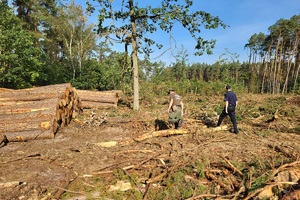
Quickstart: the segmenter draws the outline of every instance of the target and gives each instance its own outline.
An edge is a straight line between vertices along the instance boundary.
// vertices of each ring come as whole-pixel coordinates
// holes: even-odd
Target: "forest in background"
[[[72,1],[68,6],[54,0],[40,1],[25,1],[13,0],[11,7],[7,1],[1,1],[0,6],[0,87],[17,89],[69,82],[78,89],[105,90],[121,89],[125,94],[133,95],[133,70],[130,55],[126,52],[116,52],[111,49],[108,42],[100,41],[100,35],[96,32],[97,27],[88,23],[84,9]],[[141,98],[146,98],[150,95],[165,95],[169,87],[174,87],[180,94],[193,93],[204,94],[217,93],[223,90],[225,84],[232,84],[235,91],[243,92],[277,94],[300,93],[299,81],[300,57],[299,48],[300,14],[287,19],[280,19],[274,24],[269,26],[269,34],[254,33],[245,46],[250,52],[248,61],[241,63],[234,53],[225,52],[223,59],[217,60],[214,64],[198,63],[189,64],[187,52],[183,46],[181,52],[176,55],[176,62],[166,65],[163,60],[159,62],[152,62],[147,57],[138,59],[139,81]]]

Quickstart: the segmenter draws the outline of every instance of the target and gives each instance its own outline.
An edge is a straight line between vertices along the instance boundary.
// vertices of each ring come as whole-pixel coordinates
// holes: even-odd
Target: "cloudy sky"
[[[177,55],[180,50],[183,44],[185,50],[187,50],[189,55],[188,59],[188,63],[205,63],[212,64],[216,62],[225,52],[230,52],[226,55],[237,54],[238,58],[241,62],[246,61],[248,57],[247,50],[244,49],[245,44],[247,44],[248,40],[253,34],[261,32],[268,34],[268,28],[276,23],[280,19],[289,19],[294,15],[300,15],[300,0],[194,0],[194,8],[197,10],[202,10],[208,12],[213,16],[217,16],[226,24],[231,26],[225,29],[222,28],[209,30],[201,30],[201,36],[206,39],[216,39],[217,43],[213,51],[214,55],[205,55],[198,57],[193,56],[195,44],[195,42],[188,34],[185,30],[177,28],[173,31],[172,35],[176,41]],[[170,47],[169,35],[161,32],[156,32],[150,36],[155,40],[164,44],[165,49],[156,52],[152,55],[152,59],[158,56],[163,52]],[[175,59],[167,52],[158,59],[168,64],[175,62]],[[159,0],[138,0],[142,5],[148,1],[152,4],[161,1]],[[123,51],[123,45],[121,46],[116,45],[112,48],[117,51]],[[88,19],[92,23],[97,23],[96,14]],[[75,4],[81,4],[85,9],[85,1],[75,0]],[[175,43],[172,43],[172,48],[175,48]],[[221,57],[230,59],[228,55],[227,57]],[[154,59],[151,61],[158,61]],[[115,0],[116,2],[121,0]]]

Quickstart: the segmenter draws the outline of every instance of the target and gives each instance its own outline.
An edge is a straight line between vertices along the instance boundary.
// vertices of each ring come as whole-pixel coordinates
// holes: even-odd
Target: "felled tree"
[[[151,54],[153,51],[151,46],[156,44],[159,49],[162,45],[147,37],[147,33],[154,33],[159,29],[171,34],[175,25],[179,25],[188,30],[192,38],[194,38],[196,42],[195,49],[195,55],[201,55],[205,52],[211,55],[216,41],[212,40],[209,41],[204,39],[200,36],[201,28],[210,29],[215,29],[221,26],[225,29],[226,25],[217,17],[214,17],[204,11],[192,11],[193,5],[193,0],[162,0],[158,6],[154,1],[149,1],[148,5],[141,7],[137,1],[131,0],[100,0],[96,1],[100,4],[98,31],[101,37],[115,41],[121,42],[125,44],[125,50],[127,50],[127,45],[132,44],[131,61],[133,72],[133,85],[134,95],[133,110],[139,110],[139,95],[138,72],[138,53],[141,52],[147,55]],[[87,2],[88,8],[87,6],[88,11],[92,12],[96,9],[91,3]],[[118,9],[117,9],[113,6],[118,6]]]

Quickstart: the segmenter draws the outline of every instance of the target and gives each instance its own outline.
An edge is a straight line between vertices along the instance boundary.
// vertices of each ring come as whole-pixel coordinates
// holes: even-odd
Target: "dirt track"
[[[299,159],[300,151],[300,135],[295,132],[282,132],[277,124],[273,127],[267,124],[256,123],[246,123],[242,120],[239,124],[240,133],[236,135],[227,130],[217,131],[212,128],[205,128],[205,120],[195,120],[190,111],[182,130],[187,130],[189,134],[153,138],[140,142],[135,142],[125,146],[117,145],[110,147],[103,147],[101,143],[111,141],[120,142],[130,138],[135,138],[144,133],[151,133],[155,128],[155,118],[151,119],[145,110],[135,114],[128,108],[123,107],[113,111],[109,110],[99,110],[92,114],[90,110],[85,110],[80,120],[84,123],[83,125],[73,122],[67,127],[59,131],[54,139],[46,140],[35,140],[22,143],[10,143],[0,148],[0,187],[0,199],[72,199],[70,196],[78,196],[74,199],[84,199],[87,188],[96,197],[101,196],[95,184],[95,179],[101,179],[109,185],[103,186],[108,188],[114,177],[112,172],[116,168],[127,168],[129,173],[138,173],[140,182],[149,181],[149,172],[152,176],[159,175],[160,169],[148,167],[154,163],[149,163],[153,157],[161,164],[166,165],[171,162],[173,168],[197,160],[209,161],[211,163],[217,163],[229,161],[236,163],[250,163],[256,160],[263,160],[274,165],[280,157],[291,157],[295,160]],[[163,121],[166,114],[157,114]],[[62,196],[63,192],[68,192],[72,195]],[[230,126],[229,122],[225,120],[224,125]],[[141,193],[146,193],[145,189],[140,189]],[[295,120],[299,124],[299,119]],[[281,153],[276,147],[280,148]]]

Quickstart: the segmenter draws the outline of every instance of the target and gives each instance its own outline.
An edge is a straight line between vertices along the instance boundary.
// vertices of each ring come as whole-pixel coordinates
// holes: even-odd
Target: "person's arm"
[[[228,113],[228,108],[229,102],[227,101],[225,101],[225,112]]]
[[[170,102],[168,108],[168,113],[170,113],[171,108],[173,104],[173,99],[171,97]]]
[[[236,101],[236,108],[238,105],[238,101]]]
[[[183,116],[184,112],[184,105],[182,101],[181,102],[181,109],[182,107],[181,111],[182,109],[181,116]]]

